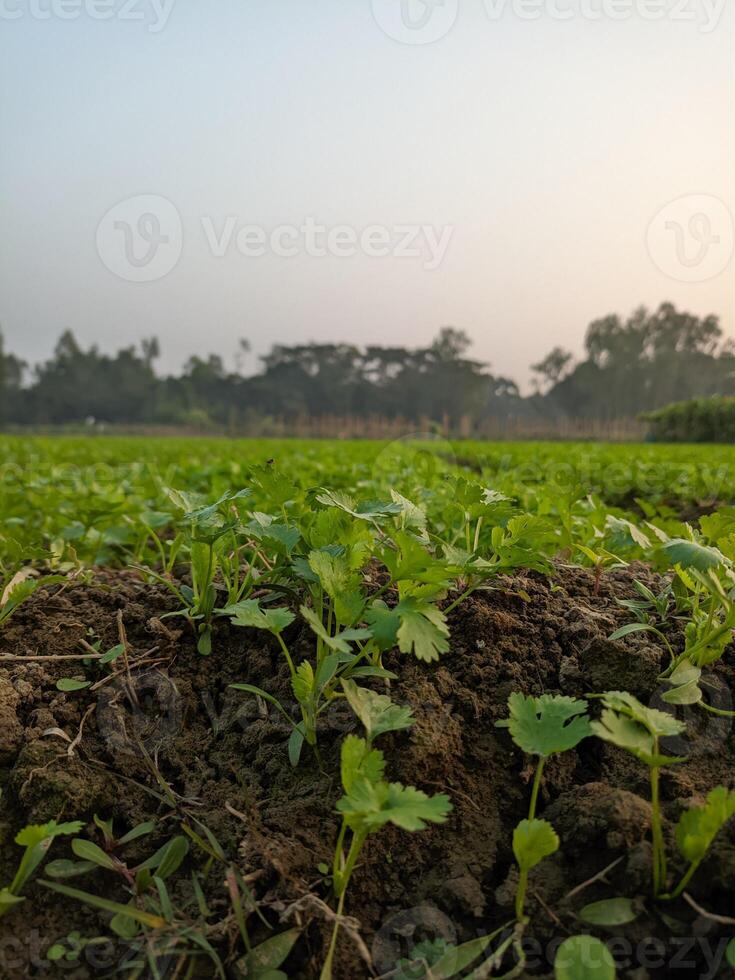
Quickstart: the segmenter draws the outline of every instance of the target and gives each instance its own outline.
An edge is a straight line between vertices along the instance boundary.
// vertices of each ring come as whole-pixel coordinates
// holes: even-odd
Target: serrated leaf
[[[565,696],[544,694],[537,698],[514,692],[509,696],[508,703],[510,718],[497,723],[498,727],[507,727],[516,743],[524,752],[547,758],[552,754],[570,750],[591,734],[589,720],[585,713],[588,702]]]
[[[638,914],[631,899],[624,897],[617,897],[591,903],[583,907],[578,914],[579,918],[588,924],[612,927],[623,925],[634,921]]]
[[[430,797],[414,787],[406,787],[399,783],[371,782],[363,778],[355,781],[349,794],[338,800],[337,808],[344,816],[349,826],[371,832],[390,822],[404,830],[415,831],[424,829],[427,822],[443,823],[453,806],[445,794],[438,794]]]
[[[222,614],[230,617],[233,625],[267,630],[275,634],[282,632],[295,618],[294,614],[286,607],[281,607],[262,609],[256,599],[246,599],[221,609]]]
[[[360,640],[366,640],[372,637],[370,629],[358,628],[349,628],[341,631],[334,635],[330,635],[315,612],[306,605],[301,605],[300,612],[314,633],[328,646],[335,651],[348,654],[352,652],[350,644]]]
[[[661,766],[665,764],[681,761],[677,758],[664,756],[655,752],[655,738],[644,725],[625,715],[618,713],[611,709],[605,708],[602,713],[600,720],[591,722],[591,730],[594,735],[629,752],[649,766]]]
[[[373,740],[380,735],[388,732],[406,729],[412,726],[414,719],[410,708],[395,705],[388,696],[376,693],[366,688],[359,687],[352,680],[342,679],[342,686],[347,700],[364,727],[369,741]]]
[[[385,765],[383,753],[379,750],[370,748],[366,740],[354,735],[348,735],[344,740],[341,747],[341,779],[344,792],[349,794],[357,779],[365,779],[369,782],[374,783],[379,782],[383,776]]]
[[[513,833],[513,851],[521,871],[529,871],[537,865],[542,860],[559,849],[559,838],[551,824],[547,821],[538,819],[529,820],[525,819],[518,824]]]
[[[704,857],[719,831],[735,813],[735,790],[729,791],[726,787],[720,786],[709,792],[704,805],[700,807],[693,807],[681,814],[676,829],[676,842],[682,856],[692,863],[701,861]]]
[[[413,653],[420,660],[427,662],[438,660],[441,655],[449,650],[449,630],[443,612],[425,600],[414,597],[406,597],[399,602],[395,610],[401,620],[397,632],[397,639],[399,650],[404,653]]]
[[[356,518],[366,520],[375,520],[379,518],[394,515],[402,511],[401,505],[393,502],[366,501],[358,505],[350,495],[342,491],[323,488],[316,498],[321,504],[336,507]]]

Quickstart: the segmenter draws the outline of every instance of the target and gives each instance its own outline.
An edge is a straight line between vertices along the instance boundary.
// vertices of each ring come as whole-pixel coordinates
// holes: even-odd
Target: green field
[[[735,449],[707,446],[415,441],[373,442],[98,439],[1,439],[0,762],[0,939],[41,928],[48,976],[106,976],[93,957],[103,948],[134,977],[302,978],[548,976],[599,979],[640,976],[642,935],[663,949],[647,977],[670,976],[677,937],[698,937],[697,915],[723,913],[735,882],[732,773],[735,598]],[[731,921],[719,915],[692,954],[698,967],[716,946],[724,976],[735,957]],[[614,935],[630,947],[627,966],[604,943]],[[31,960],[22,956],[0,975],[27,977]]]

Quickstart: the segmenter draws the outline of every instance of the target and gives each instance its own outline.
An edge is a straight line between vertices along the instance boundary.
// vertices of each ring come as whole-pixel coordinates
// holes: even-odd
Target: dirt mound
[[[285,724],[275,710],[227,686],[243,680],[290,702],[289,678],[277,644],[258,632],[216,623],[212,657],[197,655],[194,636],[181,619],[160,618],[176,606],[166,589],[144,585],[133,573],[99,571],[91,581],[38,593],[15,613],[0,637],[0,841],[0,882],[8,881],[20,853],[11,838],[25,822],[112,816],[120,832],[155,816],[160,824],[152,846],[167,840],[187,813],[204,822],[247,877],[268,920],[302,924],[304,932],[283,968],[293,979],[318,977],[330,928],[321,903],[331,899],[318,864],[330,861],[337,833],[338,755],[342,736],[358,727],[343,703],[325,713],[319,730],[323,769],[306,751],[296,771],[288,765]],[[495,728],[511,692],[573,694],[625,687],[647,703],[657,704],[662,653],[644,634],[611,644],[606,637],[628,617],[614,600],[633,597],[633,578],[659,584],[642,565],[604,575],[598,592],[588,571],[559,567],[552,582],[534,573],[501,580],[493,591],[475,595],[451,614],[451,650],[435,665],[395,654],[385,661],[399,676],[389,692],[396,702],[411,704],[417,721],[410,731],[382,739],[390,778],[451,796],[455,808],[448,823],[413,835],[388,827],[369,841],[348,892],[347,910],[358,922],[376,974],[388,971],[419,939],[439,937],[458,942],[487,932],[511,918],[516,873],[511,850],[512,827],[527,814],[530,770],[506,733]],[[532,874],[528,908],[534,922],[527,975],[548,976],[557,942],[580,929],[573,913],[588,902],[613,895],[647,895],[650,877],[647,771],[618,750],[592,739],[546,765],[539,812],[555,824],[562,849]],[[108,916],[59,898],[33,883],[26,890],[27,902],[0,921],[0,974],[8,977],[101,976],[106,972],[83,959],[74,972],[44,963],[45,948],[75,929],[88,936],[107,932]],[[679,901],[664,911],[643,909],[635,923],[616,932],[629,961],[620,973],[631,977],[702,976],[708,951],[722,951],[723,927]],[[732,779],[734,752],[731,722],[684,708],[699,737],[681,740],[693,761],[663,773],[662,794],[667,816],[673,822],[683,804]],[[20,658],[74,657],[99,640],[103,651],[119,642],[121,623],[137,665],[131,678],[116,662],[117,677],[66,695],[55,688],[59,678],[84,676],[81,660]],[[735,881],[735,833],[728,829],[694,879],[689,892],[701,907],[726,911]],[[369,967],[348,935],[342,934],[337,959],[337,978],[370,976]],[[220,875],[208,878],[207,903],[226,917],[228,905]],[[733,650],[712,673],[722,690],[733,689]],[[287,638],[297,655],[308,656],[312,644],[295,623]],[[209,938],[226,960],[234,924],[229,922]],[[688,936],[690,968],[674,969],[672,959]],[[69,856],[64,839],[54,842],[52,857]],[[109,877],[82,886],[110,890]]]

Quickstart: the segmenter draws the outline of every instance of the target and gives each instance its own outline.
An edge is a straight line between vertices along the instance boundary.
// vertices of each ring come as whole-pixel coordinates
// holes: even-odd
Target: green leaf
[[[659,632],[655,627],[647,623],[636,622],[626,624],[611,634],[608,638],[611,641],[616,641],[628,635],[638,632],[652,632],[657,633]]]
[[[521,821],[514,830],[513,837],[513,851],[520,869],[524,871],[528,871],[535,867],[541,860],[557,851],[559,847],[559,838],[551,824],[547,821],[538,819],[526,820]]]
[[[294,723],[278,699],[261,688],[256,686],[244,683],[235,683],[228,686],[232,689],[243,691],[253,694],[265,700],[270,703],[293,725]]]
[[[131,918],[143,925],[153,929],[163,928],[166,924],[165,920],[161,917],[137,908],[132,905],[124,905],[78,889],[52,882],[41,880],[39,884],[57,893],[114,914]]]
[[[91,686],[92,682],[90,681],[82,681],[70,678],[62,678],[56,682],[56,687],[59,691],[68,692],[73,692],[85,689]]]
[[[346,794],[350,793],[356,782],[360,779],[364,779],[371,783],[378,783],[383,777],[385,765],[383,753],[375,749],[370,749],[366,740],[354,735],[348,735],[343,741],[341,748],[341,779],[343,788]]]
[[[329,634],[322,622],[314,611],[305,605],[300,606],[300,612],[314,633],[329,647],[338,652],[348,654],[352,652],[350,643],[360,640],[367,640],[373,635],[369,629],[346,629],[333,636]]]
[[[427,822],[444,823],[453,806],[445,794],[438,794],[430,797],[414,787],[404,787],[401,783],[371,782],[365,778],[354,781],[349,794],[338,800],[337,808],[344,816],[349,826],[369,833],[390,822],[404,830],[415,831],[424,829]]]
[[[665,680],[673,689],[662,694],[662,700],[671,704],[689,705],[701,702],[703,695],[700,686],[701,668],[693,665],[688,659],[683,659],[672,674]]]
[[[124,644],[117,644],[100,657],[98,662],[105,665],[113,663],[124,653],[125,649]]]
[[[373,638],[381,651],[388,651],[397,645],[397,633],[401,624],[400,615],[395,609],[389,608],[383,600],[378,599],[374,601],[372,605],[365,613],[365,618],[370,626]]]
[[[537,698],[513,692],[508,699],[509,719],[497,723],[497,727],[507,727],[516,743],[524,752],[547,758],[552,754],[570,750],[591,734],[589,720],[585,713],[587,706],[586,701],[564,696],[544,694]]]
[[[350,495],[342,491],[323,488],[316,498],[322,504],[339,508],[354,517],[365,520],[371,520],[401,513],[402,508],[400,504],[394,503],[368,501],[357,505]]]
[[[248,978],[252,977],[255,980],[265,980],[264,975],[267,971],[277,970],[287,958],[301,933],[301,929],[295,928],[271,937],[265,940],[247,954],[239,963],[241,970]]]
[[[693,568],[703,572],[716,567],[724,563],[729,563],[723,554],[718,549],[700,544],[694,541],[679,538],[669,540],[661,546],[661,550],[667,557],[672,565],[678,565],[685,569]]]
[[[108,870],[116,870],[119,864],[97,845],[90,841],[83,839],[74,839],[71,843],[71,847],[74,854],[83,861],[92,863]]]
[[[289,760],[292,768],[297,768],[305,739],[305,733],[303,723],[300,723],[293,728],[288,741],[288,750]]]
[[[141,864],[138,868],[156,871],[156,876],[164,880],[169,877],[179,868],[189,851],[189,840],[183,836],[176,836],[165,844],[150,858]]]
[[[149,835],[156,828],[156,821],[149,821],[137,825],[119,839],[118,844],[123,845],[129,843],[141,837]]]
[[[0,891],[0,918],[10,910],[14,906],[26,900],[23,898],[25,897],[13,895],[8,888],[2,888]]]
[[[45,867],[45,873],[52,878],[59,878],[63,879],[75,877],[85,874],[92,870],[97,866],[96,862],[88,861],[74,861],[67,859],[60,859],[49,862]]]
[[[410,707],[401,707],[393,703],[389,697],[358,686],[351,680],[343,679],[342,686],[346,697],[353,710],[362,723],[370,742],[380,735],[388,732],[409,729],[415,723]]]
[[[592,936],[584,934],[567,938],[559,947],[554,964],[554,972],[556,980],[613,980],[616,976],[615,962],[610,952],[603,942]]]
[[[408,597],[401,600],[395,609],[401,621],[397,633],[399,650],[404,653],[413,652],[418,659],[427,662],[438,660],[441,655],[449,650],[449,631],[443,611],[422,598]]]
[[[279,633],[294,621],[295,616],[288,608],[284,607],[261,609],[258,600],[252,599],[246,599],[221,609],[222,614],[230,617],[233,625],[267,630],[275,634]]]
[[[617,897],[592,903],[583,907],[578,914],[579,918],[588,924],[612,927],[623,925],[634,921],[638,914],[631,899],[623,897]]]
[[[731,967],[735,968],[735,937],[728,942],[725,954],[727,962]]]
[[[735,813],[735,790],[729,791],[726,787],[720,786],[709,792],[704,805],[700,807],[693,807],[681,814],[676,829],[676,842],[682,856],[692,863],[701,861],[704,857],[719,831]]]
[[[685,725],[669,714],[658,710],[646,707],[632,695],[627,692],[611,691],[600,696],[605,707],[599,721],[593,721],[590,726],[593,734],[629,752],[650,766],[660,766],[681,761],[679,757],[667,757],[655,752],[655,739],[680,734],[685,730]]]
[[[451,980],[467,968],[482,955],[495,937],[495,933],[470,940],[457,947],[451,944],[447,944],[446,948],[436,961],[431,964],[429,976],[434,980]],[[414,958],[417,951],[415,947],[412,954]]]

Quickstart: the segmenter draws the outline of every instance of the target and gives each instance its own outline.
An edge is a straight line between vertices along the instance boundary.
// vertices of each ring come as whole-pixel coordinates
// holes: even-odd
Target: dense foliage
[[[650,423],[652,436],[658,440],[667,442],[710,443],[735,443],[735,400],[731,397],[711,397],[673,403],[663,408],[645,415],[645,419]]]
[[[467,356],[472,342],[463,331],[447,327],[427,347],[415,349],[342,343],[330,344],[275,345],[261,360],[261,371],[246,378],[238,368],[248,344],[242,341],[233,372],[219,355],[190,357],[180,376],[159,377],[154,370],[160,347],[155,338],[108,356],[94,347],[84,350],[69,330],[60,337],[52,357],[32,370],[0,347],[0,423],[56,425],[94,419],[100,422],[215,425],[236,433],[239,426],[274,418],[348,416],[435,421],[454,431],[489,419],[548,420],[567,418],[604,420],[628,418],[683,397],[735,394],[735,356],[715,316],[699,318],[665,303],[653,314],[641,308],[625,321],[613,315],[594,322],[587,329],[584,358],[575,365],[572,355],[556,347],[534,367],[537,392],[524,398],[513,380],[492,374],[488,366]]]

